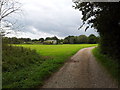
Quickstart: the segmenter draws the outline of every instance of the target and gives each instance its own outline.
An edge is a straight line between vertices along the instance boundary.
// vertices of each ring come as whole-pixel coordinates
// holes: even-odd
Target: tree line
[[[14,44],[52,44],[51,41],[56,41],[56,44],[95,44],[99,42],[99,37],[98,37],[93,34],[92,34],[87,37],[86,35],[74,36],[68,36],[63,39],[59,39],[59,38],[55,36],[53,37],[46,37],[45,39],[43,38],[35,39],[25,38],[21,38],[11,37],[13,38],[7,37],[3,37],[3,43]]]
[[[71,36],[65,37],[64,41],[62,42],[65,44],[88,44],[86,43],[91,44],[95,44],[99,42],[99,37],[97,37],[93,34],[89,35],[88,37],[85,35],[75,36]]]

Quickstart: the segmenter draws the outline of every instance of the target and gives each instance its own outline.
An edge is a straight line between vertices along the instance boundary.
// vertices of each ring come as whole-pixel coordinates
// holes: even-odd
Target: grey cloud
[[[70,35],[78,35],[82,34],[89,35],[90,33],[94,33],[96,35],[98,34],[92,29],[91,29],[86,32],[83,30],[77,30],[78,28],[82,23],[82,21],[80,19],[82,16],[81,12],[72,8],[72,0],[20,0],[23,5],[24,19],[22,19],[21,18],[20,23],[24,22],[24,29],[21,30],[21,31],[33,33],[36,34],[28,27],[33,27],[39,31],[37,32],[42,32],[47,33],[43,35],[45,36],[46,35],[54,35],[60,37],[64,37]],[[39,38],[39,35],[35,35],[38,36]],[[41,37],[43,36],[41,35],[40,35]],[[43,33],[38,33],[41,34]]]

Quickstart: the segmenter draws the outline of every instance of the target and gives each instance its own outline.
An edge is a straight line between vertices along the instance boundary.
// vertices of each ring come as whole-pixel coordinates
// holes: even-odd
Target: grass
[[[33,64],[40,63],[42,62],[40,60],[42,59],[40,55],[38,53],[37,54],[35,50],[27,49],[29,48],[17,47],[9,45],[8,47],[8,45],[4,45],[3,48],[2,52],[3,54],[2,53],[3,58],[2,63],[3,63],[3,67],[2,68],[3,72],[10,72],[14,70],[15,71],[16,71],[23,68],[27,67]]]
[[[3,77],[2,80],[3,88],[19,87],[23,85],[19,82],[23,81],[23,79],[27,79],[28,77],[27,73],[26,71],[28,67],[33,67],[33,65],[37,65],[43,63],[44,61],[44,60],[38,53],[37,54],[35,50],[31,50],[27,48],[19,47],[4,45],[3,44],[2,53],[2,57],[3,55],[2,62],[3,63],[2,66]],[[27,78],[26,76],[27,74]],[[30,76],[29,77],[30,79]]]
[[[51,76],[50,75],[58,70],[64,63],[67,60],[73,55],[80,49],[93,46],[96,46],[96,44],[79,44],[73,45],[75,44],[69,45],[70,44],[62,45],[29,45],[25,44],[23,45],[19,45],[11,46],[3,50],[3,88],[35,88],[44,84],[44,80]],[[17,46],[23,46],[21,47],[15,47]],[[10,49],[11,48],[13,49]]]
[[[117,72],[120,72],[120,70],[118,68],[118,63],[116,62],[111,58],[106,55],[102,54],[99,47],[96,48],[95,47],[92,51],[94,55],[95,56],[97,61],[101,63],[101,65],[103,65],[111,75],[112,77],[116,79],[116,80],[120,82],[120,78],[118,74],[120,74]]]

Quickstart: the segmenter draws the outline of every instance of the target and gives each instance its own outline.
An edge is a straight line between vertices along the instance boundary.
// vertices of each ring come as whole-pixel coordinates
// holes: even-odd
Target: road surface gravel
[[[95,59],[96,58],[92,55],[91,50],[95,47],[88,47],[90,48],[85,48],[78,51],[75,55],[71,57],[71,59],[67,61],[63,67],[57,72],[50,77],[46,82],[45,80],[45,84],[41,87],[44,88],[118,88],[117,82],[111,78],[111,77],[105,69],[105,68],[100,65]]]

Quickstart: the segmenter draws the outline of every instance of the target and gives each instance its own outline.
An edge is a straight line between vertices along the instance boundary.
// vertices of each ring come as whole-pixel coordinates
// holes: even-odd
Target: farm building
[[[47,40],[42,43],[44,44],[57,44],[57,40]]]

